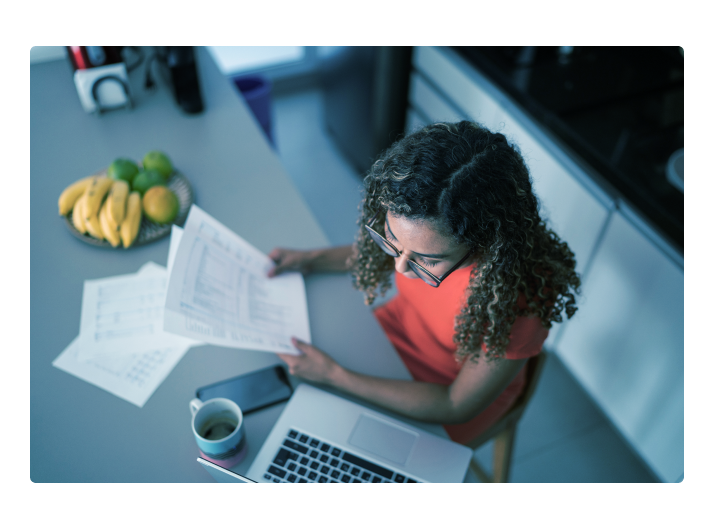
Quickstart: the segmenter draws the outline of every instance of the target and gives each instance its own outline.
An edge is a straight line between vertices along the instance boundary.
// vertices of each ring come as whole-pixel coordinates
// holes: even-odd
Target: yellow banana
[[[83,212],[83,205],[85,197],[85,193],[78,198],[73,206],[72,219],[74,226],[77,230],[83,234],[87,231],[85,226],[85,222]]]
[[[107,203],[100,209],[99,216],[99,220],[101,229],[105,239],[114,247],[117,247],[121,241],[120,236],[117,230],[113,230],[112,227],[108,221],[108,214]]]
[[[106,221],[112,231],[119,232],[119,225],[114,222],[107,213],[105,216],[106,217]]]
[[[136,238],[140,228],[142,209],[141,204],[141,200],[139,192],[133,190],[128,197],[125,218],[120,226],[120,235],[124,247],[126,248],[130,247]]]
[[[100,223],[99,218],[97,213],[89,217],[85,217],[85,226],[88,233],[95,238],[99,240],[105,239]],[[85,202],[83,206],[85,208]]]
[[[92,175],[75,182],[64,189],[61,194],[58,201],[59,210],[59,214],[63,216],[68,214],[74,207],[77,201],[87,188],[93,177]]]
[[[100,176],[90,181],[89,185],[85,193],[86,195],[84,209],[84,216],[87,220],[94,217],[95,225],[98,225],[98,213],[104,198],[106,194],[110,189],[114,181],[113,179],[105,176]]]
[[[115,232],[124,219],[125,214],[127,198],[129,194],[129,184],[122,180],[115,180],[106,199],[105,205],[107,218],[111,221],[111,225],[115,226]]]

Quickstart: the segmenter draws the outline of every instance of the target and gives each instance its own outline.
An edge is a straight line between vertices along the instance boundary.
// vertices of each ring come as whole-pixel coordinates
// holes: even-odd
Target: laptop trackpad
[[[417,433],[362,413],[348,441],[352,445],[401,465],[405,463],[418,436]]]

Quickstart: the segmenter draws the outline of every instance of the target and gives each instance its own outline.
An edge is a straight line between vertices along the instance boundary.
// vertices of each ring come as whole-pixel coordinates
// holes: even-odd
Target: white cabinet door
[[[418,114],[413,108],[408,108],[406,116],[405,133],[408,134],[415,131],[420,128],[424,127],[428,124],[423,117]]]
[[[448,122],[455,122],[467,119],[467,117],[457,110],[445,99],[416,71],[411,74],[409,89],[409,99],[411,106],[423,115],[427,116],[431,122],[443,121]]]
[[[416,68],[424,73],[427,78],[433,81],[467,118],[480,123],[492,130],[496,123],[496,115],[500,108],[499,102],[486,91],[466,70],[466,65],[453,54],[444,49],[432,47],[418,47],[414,49],[413,63]]]
[[[683,270],[664,255],[619,212],[615,212],[593,261],[591,270],[583,286],[583,294],[577,314],[566,326],[559,340],[559,355],[608,416],[663,481],[677,481],[683,473],[684,419],[684,323],[684,291]]]

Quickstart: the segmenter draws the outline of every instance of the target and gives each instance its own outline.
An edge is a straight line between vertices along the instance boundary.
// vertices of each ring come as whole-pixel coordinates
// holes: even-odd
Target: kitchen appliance
[[[399,46],[367,47],[363,46],[318,47],[320,63],[320,76],[323,93],[325,127],[341,151],[356,170],[361,174],[365,173],[383,150],[387,148],[404,133],[408,87],[412,48]]]
[[[204,107],[200,91],[194,49],[190,46],[156,46],[155,57],[157,62],[160,66],[161,75],[170,87],[178,105],[184,112],[192,114],[202,112]]]
[[[122,58],[122,46],[67,46],[68,56],[74,71],[74,80],[81,104],[86,112],[94,112],[101,113],[107,110],[132,106],[132,101],[126,64]]]

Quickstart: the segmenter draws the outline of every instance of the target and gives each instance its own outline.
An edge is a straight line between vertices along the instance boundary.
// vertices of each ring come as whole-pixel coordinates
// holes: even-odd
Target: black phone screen
[[[212,398],[221,397],[229,399],[238,404],[242,410],[243,414],[277,403],[287,400],[293,392],[285,371],[280,365],[270,367],[200,388],[196,391],[196,395],[202,402]]]

